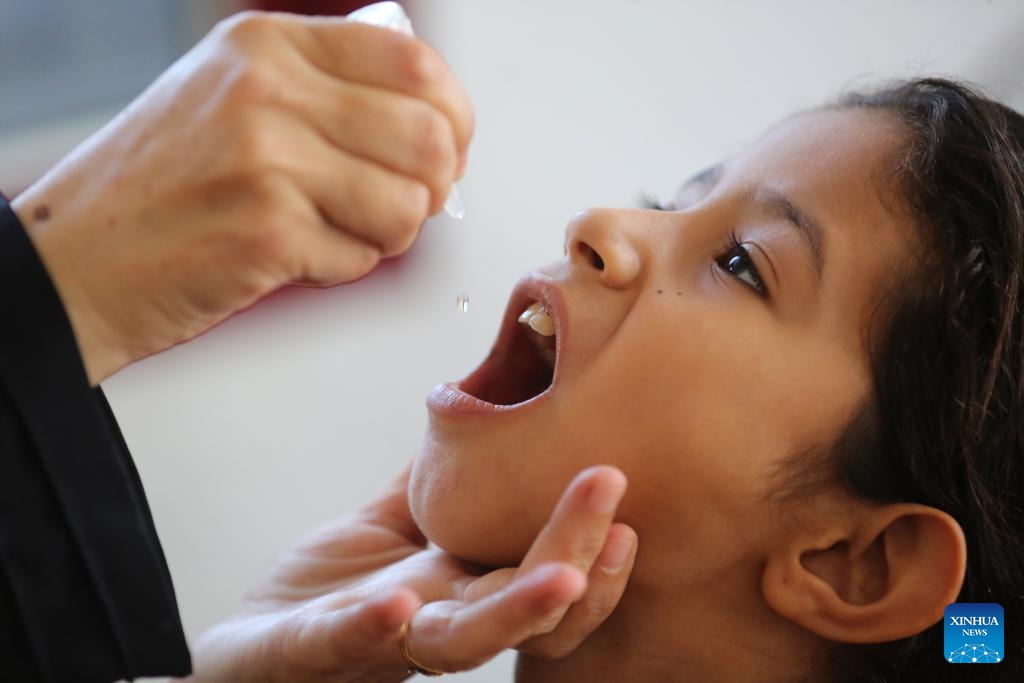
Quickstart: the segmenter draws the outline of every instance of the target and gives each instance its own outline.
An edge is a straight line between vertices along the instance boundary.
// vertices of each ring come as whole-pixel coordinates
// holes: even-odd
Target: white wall
[[[141,470],[173,573],[188,634],[192,636],[229,612],[270,559],[304,530],[361,504],[416,452],[425,422],[424,397],[433,384],[466,374],[488,350],[511,285],[525,270],[560,255],[563,225],[577,209],[590,205],[632,205],[641,190],[663,195],[690,173],[732,151],[787,112],[819,103],[846,87],[896,75],[927,71],[979,80],[1022,106],[1024,89],[1013,77],[1024,69],[1024,50],[1014,45],[1024,29],[1024,4],[1014,0],[795,1],[774,2],[538,0],[511,2],[450,0],[420,4],[419,32],[439,45],[477,105],[478,129],[463,190],[467,219],[433,218],[413,252],[361,283],[328,291],[292,290],[276,296],[195,342],[133,366],[104,384]],[[509,681],[511,659],[506,657],[458,681]],[[461,290],[471,296],[470,313],[457,313],[454,299]]]

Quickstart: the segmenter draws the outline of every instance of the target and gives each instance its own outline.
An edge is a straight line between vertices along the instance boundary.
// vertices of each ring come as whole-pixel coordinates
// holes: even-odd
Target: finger
[[[404,666],[396,646],[402,624],[411,619],[421,605],[419,598],[409,589],[400,588],[376,598],[302,620],[296,632],[284,641],[285,660],[287,664],[328,672],[356,670],[360,662],[373,662],[374,668],[383,670],[389,662],[399,670]]]
[[[609,466],[596,466],[583,471],[572,481],[553,512],[548,523],[535,540],[523,561],[519,571],[526,572],[543,563],[555,561],[570,563],[586,574],[604,545],[617,506],[625,492],[627,480],[620,470]]]
[[[618,469],[608,466],[598,466],[586,470],[577,476],[559,502],[548,523],[535,540],[520,567],[520,571],[528,571],[541,562],[560,561],[567,562],[577,567],[582,573],[589,573],[594,561],[604,545],[616,508],[624,493],[627,484],[625,476]],[[565,615],[565,609],[551,612],[548,622],[537,632],[545,632],[555,629]]]
[[[287,283],[323,286],[352,281],[364,276],[378,264],[382,255],[379,247],[352,234],[340,231],[316,204],[316,198],[310,196],[310,171],[302,169],[294,154],[283,160],[281,167],[296,169],[290,173],[278,173],[261,181],[264,188],[272,186],[274,190],[263,190],[273,195],[261,204],[264,214],[254,216],[257,221],[277,222],[281,227],[261,231],[265,236],[259,247],[259,255],[282,263]],[[293,128],[290,139],[301,140],[302,136],[295,136]]]
[[[611,528],[604,546],[588,576],[587,590],[583,597],[572,605],[556,628],[551,632],[528,639],[518,648],[520,652],[549,659],[564,657],[572,652],[607,619],[619,602],[625,589],[634,564],[638,546],[636,532],[625,524],[614,524]]]
[[[566,564],[550,563],[519,577],[499,592],[471,604],[452,601],[429,603],[417,612],[411,623],[406,640],[412,658],[426,667],[443,671],[458,671],[474,668],[536,633],[538,624],[546,622],[551,612],[564,609],[583,594],[586,588],[586,578],[576,569]]]
[[[338,147],[403,175],[419,180],[431,190],[430,214],[440,211],[455,178],[458,162],[458,152],[451,123],[444,113],[427,102],[396,92],[346,81],[333,80],[317,72],[313,74],[307,87],[303,89],[302,113],[327,141]]]
[[[321,225],[308,232],[304,238],[297,238],[300,251],[298,273],[293,284],[318,287],[328,287],[356,281],[369,274],[379,264],[382,255],[379,248],[350,234],[346,233],[331,225]]]
[[[325,143],[316,133],[287,120],[280,120],[280,134],[290,147],[288,159],[280,163],[283,171],[293,178],[299,189],[319,210],[327,225],[358,239],[379,250],[381,256],[391,256],[406,250],[415,239],[429,211],[431,198],[429,188],[415,179],[398,174],[382,166]],[[325,252],[319,260],[315,251],[306,251],[308,259],[302,266],[316,277],[329,282],[349,273],[330,268],[331,256],[348,248],[348,241],[329,240],[326,233],[313,232],[310,238]]]
[[[400,92],[428,102],[444,113],[451,123],[459,154],[465,153],[474,130],[474,113],[469,97],[449,67],[433,48],[423,41],[385,28],[350,22],[340,18],[308,17],[294,17],[282,24],[292,42],[305,58],[331,77]]]

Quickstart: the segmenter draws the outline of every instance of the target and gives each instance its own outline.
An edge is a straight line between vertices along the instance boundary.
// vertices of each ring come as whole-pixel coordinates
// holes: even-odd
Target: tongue
[[[478,390],[474,391],[469,382],[463,390],[485,401],[498,405],[512,405],[526,401],[544,392],[551,385],[551,375],[549,371],[543,369],[538,364],[518,372],[513,368],[503,368],[499,375],[492,378],[488,381],[484,378]]]

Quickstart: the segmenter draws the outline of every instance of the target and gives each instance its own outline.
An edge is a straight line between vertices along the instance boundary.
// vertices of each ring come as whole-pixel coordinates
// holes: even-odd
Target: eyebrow
[[[810,254],[817,281],[821,281],[825,265],[825,232],[820,221],[806,211],[795,205],[791,199],[780,191],[771,188],[761,187],[753,193],[754,203],[762,210],[769,214],[783,218],[796,228]]]
[[[809,253],[817,282],[821,281],[825,265],[825,232],[820,221],[805,210],[799,207],[784,193],[773,188],[758,186],[748,195],[758,209],[769,215],[783,218],[796,228]],[[710,191],[718,183],[724,172],[724,163],[720,162],[699,172],[686,181],[679,190],[680,194],[692,189],[704,189]]]

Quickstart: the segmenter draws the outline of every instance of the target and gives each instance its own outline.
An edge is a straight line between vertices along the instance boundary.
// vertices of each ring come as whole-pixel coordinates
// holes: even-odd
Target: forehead
[[[862,109],[825,109],[794,115],[771,128],[734,157],[697,175],[680,188],[673,204],[684,207],[705,196],[712,185],[723,191],[767,186],[824,213],[833,214],[836,221],[844,223],[851,219],[861,223],[875,224],[901,219],[903,201],[894,180],[892,170],[907,141],[906,129],[893,117],[882,112]]]
[[[861,239],[869,231],[873,240],[910,242],[914,234],[909,216],[900,208],[903,203],[892,171],[907,142],[907,130],[894,117],[878,111],[862,109],[826,109],[795,115],[771,128],[739,154],[723,164],[720,175],[724,187],[768,186],[778,190],[809,209],[829,227],[829,237],[843,242],[846,237]]]
[[[767,131],[729,164],[740,172],[769,174],[774,182],[790,181],[796,190],[801,184],[808,189],[823,191],[842,188],[844,197],[856,193],[882,200],[887,206],[891,198],[890,173],[898,153],[906,140],[906,132],[902,125],[892,117],[878,111],[838,109],[805,113],[786,119]]]
[[[910,244],[915,234],[909,217],[900,207],[904,205],[892,171],[907,142],[907,131],[895,117],[876,110],[846,108],[820,110],[792,116],[770,129],[727,165],[734,168],[734,180],[739,183],[767,184],[790,196],[801,205],[805,205],[827,225],[832,227],[830,238],[841,243],[846,237],[859,240],[869,237],[880,247],[886,242]]]
[[[771,128],[735,157],[724,164],[724,171],[738,181],[767,182],[786,190],[818,195],[822,200],[842,204],[878,204],[889,210],[897,197],[891,179],[891,169],[906,141],[906,130],[895,118],[881,112],[861,109],[826,109],[794,115]]]
[[[739,154],[724,163],[713,195],[726,196],[756,186],[769,186],[784,194],[824,226],[826,267],[822,293],[821,323],[841,327],[861,325],[880,293],[893,282],[893,275],[903,270],[918,234],[912,218],[904,213],[892,169],[907,140],[905,128],[893,117],[877,111],[858,109],[828,109],[796,115],[770,129]]]

